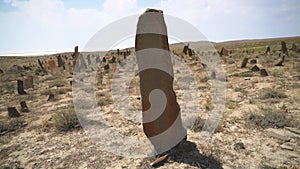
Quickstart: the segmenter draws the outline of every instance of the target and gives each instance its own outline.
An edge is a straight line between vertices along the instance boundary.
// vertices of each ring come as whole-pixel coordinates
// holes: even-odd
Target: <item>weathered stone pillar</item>
[[[27,94],[24,90],[23,81],[21,80],[17,80],[17,85],[18,89],[16,90],[18,90],[18,94],[23,95]]]
[[[282,53],[288,55],[288,51],[286,45],[287,44],[283,41],[281,41],[282,51]]]
[[[180,109],[180,107],[176,99],[176,95],[173,89],[173,84],[174,76],[167,34],[167,29],[164,21],[163,12],[153,9],[147,9],[145,13],[140,16],[137,26],[137,30],[135,43],[135,47],[139,69],[140,87],[142,99],[143,123],[143,128],[144,132],[153,145],[157,153],[161,153],[173,147],[186,136],[186,131],[182,124]]]

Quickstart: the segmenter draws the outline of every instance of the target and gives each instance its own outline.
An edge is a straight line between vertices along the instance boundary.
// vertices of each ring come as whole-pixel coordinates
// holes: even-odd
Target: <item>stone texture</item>
[[[20,115],[16,108],[17,107],[9,107],[7,108],[8,112],[8,115],[10,118],[19,117]]]

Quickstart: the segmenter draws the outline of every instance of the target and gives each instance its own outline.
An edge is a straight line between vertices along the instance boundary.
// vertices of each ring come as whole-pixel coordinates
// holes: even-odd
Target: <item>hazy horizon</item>
[[[57,54],[64,53],[74,52],[74,47],[70,48],[51,49],[37,50],[23,50],[5,51],[0,51],[0,56],[40,56]],[[238,41],[265,40],[277,39],[284,38],[295,38],[300,37],[300,36],[292,36],[290,37],[276,37],[260,39],[236,39],[224,41],[218,41],[220,42],[215,41],[211,41],[207,40],[207,42],[218,43],[230,42],[234,41]],[[130,45],[132,46],[117,46],[112,48],[111,50],[113,50],[120,49],[120,50],[128,48],[134,48],[134,45]],[[198,42],[202,42],[200,41],[196,41],[178,42],[172,41],[171,40],[170,45],[179,43]],[[81,48],[79,45],[79,52],[81,52],[84,50],[82,46]],[[107,51],[98,50],[96,51],[90,51],[93,52],[105,52]]]

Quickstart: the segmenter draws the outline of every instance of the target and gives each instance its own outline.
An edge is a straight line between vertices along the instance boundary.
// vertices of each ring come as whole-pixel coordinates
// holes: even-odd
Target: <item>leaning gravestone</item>
[[[222,48],[220,52],[220,56],[222,57],[223,56],[228,56],[228,50],[223,47]]]
[[[179,139],[185,139],[186,133],[186,129],[183,127],[181,118],[180,107],[176,99],[176,95],[173,89],[174,76],[168,41],[167,30],[162,11],[153,9],[147,9],[139,18],[137,26],[135,47],[140,79],[140,88],[142,100],[142,109],[143,129],[145,134],[152,144],[157,153],[162,153],[166,146]],[[154,108],[162,103],[161,100],[162,98],[158,91],[166,97],[165,109],[160,112]],[[153,51],[144,49],[162,49],[157,51],[154,56]],[[161,115],[153,120],[151,119],[157,112]],[[150,94],[154,97],[150,100]],[[149,111],[150,107],[154,109]]]
[[[17,111],[16,107],[8,107],[7,109],[8,111],[8,115],[10,118],[19,117],[20,115],[21,114]]]
[[[268,76],[268,74],[266,70],[267,69],[261,69],[260,72],[261,76]]]
[[[18,89],[17,87],[18,93],[18,94],[23,95],[27,94],[24,90],[23,81],[21,80],[17,80],[17,85]]]
[[[244,58],[244,59],[241,65],[241,68],[245,68],[248,62],[248,58]]]
[[[24,112],[29,112],[29,110],[25,101],[21,101],[20,103],[21,107],[21,111]]]
[[[41,61],[38,59],[38,62],[40,67],[43,72],[45,72],[45,70]]]
[[[281,43],[282,49],[281,49],[283,54],[284,54],[288,55],[288,51],[286,45],[287,44],[283,41],[281,41]]]

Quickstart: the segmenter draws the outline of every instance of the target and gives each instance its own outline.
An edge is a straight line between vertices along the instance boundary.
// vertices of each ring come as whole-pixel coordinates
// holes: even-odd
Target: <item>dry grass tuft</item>
[[[266,88],[268,89],[264,89],[261,96],[261,99],[272,99],[270,98],[275,99],[286,98],[287,96],[284,92],[278,89],[270,88]]]
[[[281,110],[275,110],[271,108],[267,107],[261,107],[260,113],[252,112],[250,112],[249,120],[252,122],[254,122],[255,125],[265,129],[266,128],[271,128],[269,127],[276,128],[282,128],[286,126],[290,126],[291,119],[289,119],[285,112]]]
[[[76,129],[81,128],[79,121],[75,112],[73,111],[75,110],[64,110],[59,112],[58,112],[53,115],[52,117],[54,126],[60,131],[66,132],[72,130],[72,129]]]

